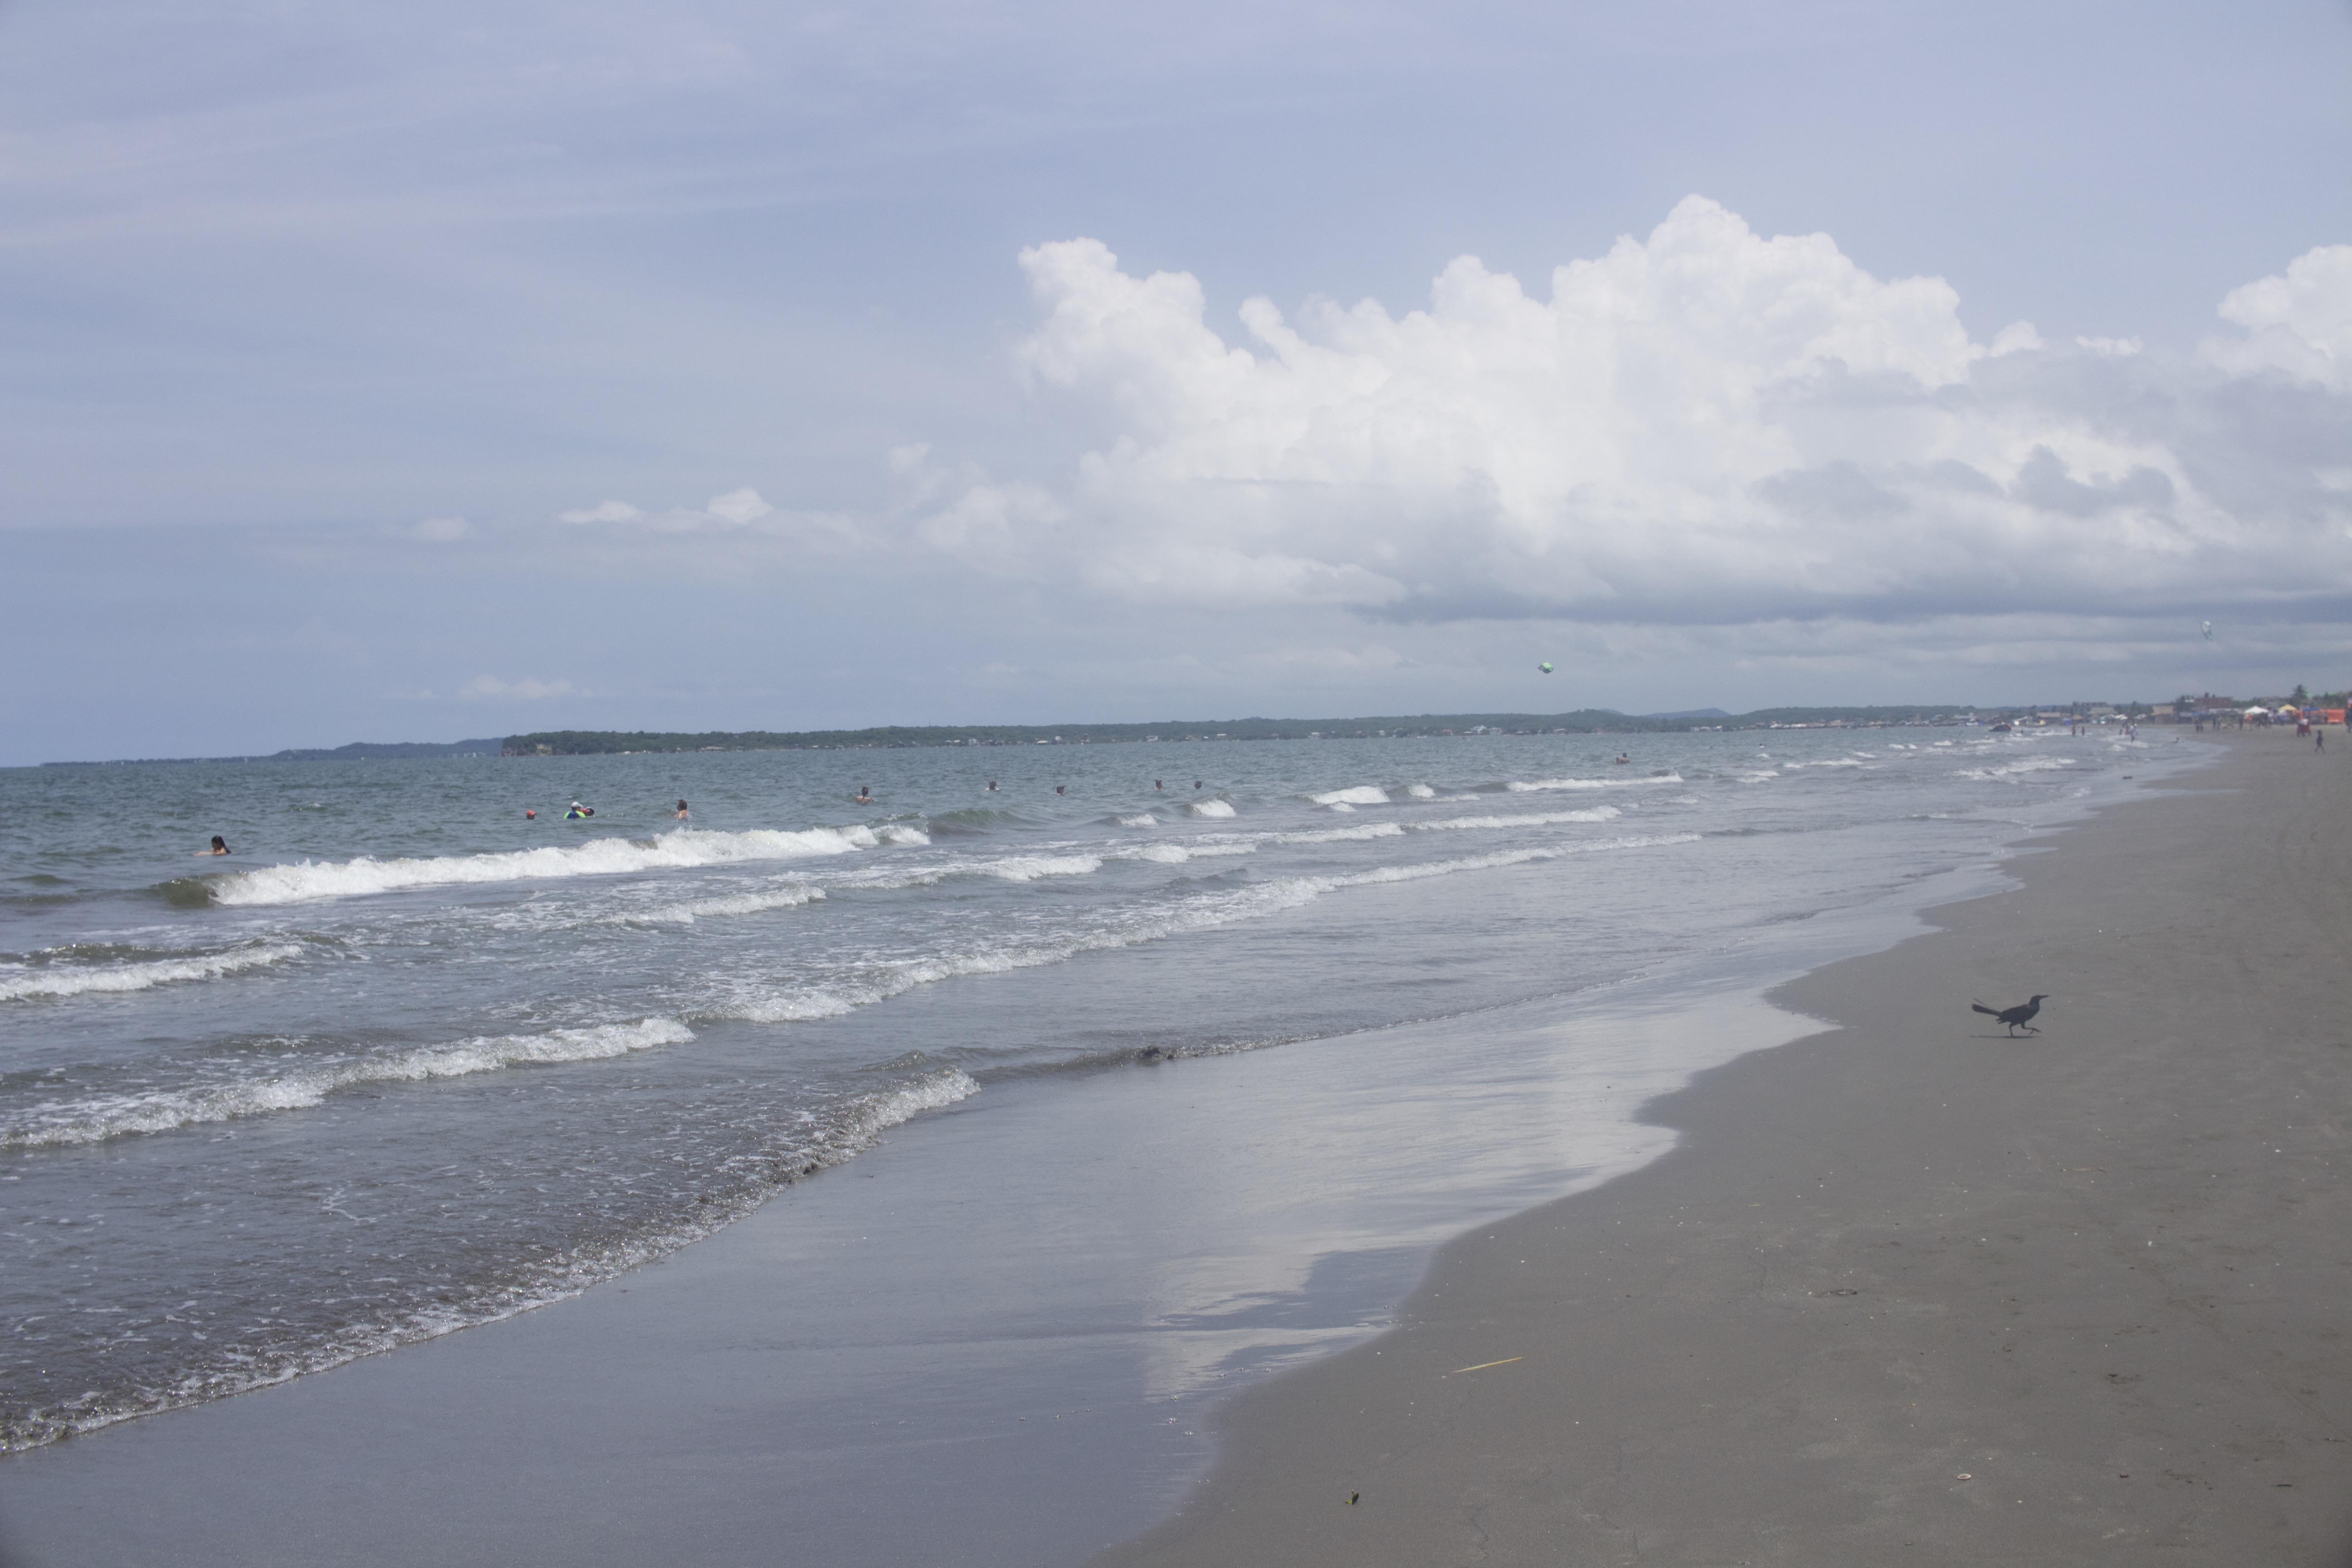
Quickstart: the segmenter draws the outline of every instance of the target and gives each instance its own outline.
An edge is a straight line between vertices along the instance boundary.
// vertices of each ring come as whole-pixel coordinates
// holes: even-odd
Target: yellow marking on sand
[[[1497,1361],[1486,1363],[1454,1370],[1444,1375],[1452,1375],[1486,1369],[1521,1361],[1524,1356],[1516,1356]]]

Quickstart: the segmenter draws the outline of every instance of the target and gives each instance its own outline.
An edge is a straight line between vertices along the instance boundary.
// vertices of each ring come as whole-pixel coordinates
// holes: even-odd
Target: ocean
[[[11,1448],[260,1385],[530,1310],[670,1253],[938,1112],[1017,1082],[1084,1099],[1115,1075],[1129,1105],[1165,1064],[1314,1044],[1341,1062],[1351,1039],[1415,1025],[1435,1118],[1450,1047],[1493,1019],[1706,994],[1712,981],[1865,948],[1910,909],[1989,889],[2004,843],[2129,792],[2190,752],[2169,739],[1922,728],[1624,736],[1496,735],[637,756],[79,765],[0,772],[0,1437]]]

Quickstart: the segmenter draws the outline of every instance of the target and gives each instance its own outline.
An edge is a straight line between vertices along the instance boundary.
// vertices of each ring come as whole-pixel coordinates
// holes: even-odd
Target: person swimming
[[[1164,783],[1160,780],[1155,778],[1154,787],[1156,791],[1160,791],[1164,789]]]
[[[1630,755],[1622,752],[1614,761],[1613,765],[1630,764]]]
[[[525,815],[527,820],[535,820],[537,814],[535,808],[526,808]]]
[[[574,799],[570,805],[565,815],[565,820],[577,820],[594,816],[593,807],[585,806]]]
[[[855,802],[858,804],[874,804],[874,798],[871,794],[869,785],[861,784],[859,792],[854,798]]]
[[[231,852],[223,837],[216,835],[211,837],[210,848],[197,853],[204,856],[226,856]]]
[[[997,792],[999,787],[996,780],[991,778],[986,784],[986,792]]]
[[[1065,795],[1066,792],[1066,786],[1061,785],[1057,785],[1055,789],[1055,793],[1057,796]]]
[[[682,798],[677,801],[675,815],[677,820],[689,820],[689,815],[688,803]]]

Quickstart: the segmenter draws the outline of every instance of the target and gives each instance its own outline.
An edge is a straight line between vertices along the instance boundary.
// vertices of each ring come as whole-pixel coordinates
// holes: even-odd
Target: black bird
[[[2040,1033],[2030,1022],[2038,1015],[2041,1005],[2049,994],[2035,994],[2026,1003],[2004,1009],[1995,1009],[1972,1001],[1972,1011],[1990,1016],[2007,1026],[2012,1038],[2020,1027],[2024,1027],[2030,1033]]]

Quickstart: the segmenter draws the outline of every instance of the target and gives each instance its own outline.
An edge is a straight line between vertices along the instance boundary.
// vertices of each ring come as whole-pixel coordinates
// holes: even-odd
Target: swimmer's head
[[[211,850],[216,854],[228,854],[229,850],[222,836],[215,835],[211,837]]]

